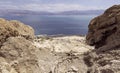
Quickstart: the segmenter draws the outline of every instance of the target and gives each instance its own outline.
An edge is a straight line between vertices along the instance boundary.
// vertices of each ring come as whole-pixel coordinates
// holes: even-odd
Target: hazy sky
[[[105,9],[111,6],[116,4],[120,4],[120,0],[0,0],[0,9],[17,9],[26,10],[41,11],[53,11],[51,12],[62,11],[77,10],[90,10],[101,9]]]

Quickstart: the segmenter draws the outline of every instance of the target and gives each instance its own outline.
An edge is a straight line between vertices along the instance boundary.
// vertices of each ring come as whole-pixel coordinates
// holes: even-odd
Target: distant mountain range
[[[69,15],[86,15],[97,14],[101,14],[105,11],[103,10],[88,10],[84,11],[67,11],[58,13],[58,14]]]
[[[91,10],[81,11],[75,10],[77,11],[73,10],[75,11],[71,11],[57,12],[56,13],[52,12],[41,11],[37,11],[23,10],[16,10],[8,9],[6,10],[0,9],[0,15],[86,15],[97,14],[98,15],[103,13],[105,11],[103,10]]]

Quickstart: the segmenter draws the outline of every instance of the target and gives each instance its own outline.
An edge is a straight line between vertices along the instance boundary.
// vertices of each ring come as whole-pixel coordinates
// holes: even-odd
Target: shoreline
[[[67,35],[67,37],[71,36],[75,36],[86,37],[86,35],[79,34],[77,35],[78,34],[74,35],[68,35],[62,34],[50,35],[45,34],[41,35],[36,35],[34,36],[38,38],[41,37],[45,37],[43,38],[47,37],[45,38],[49,37],[53,38],[51,37],[66,37]]]

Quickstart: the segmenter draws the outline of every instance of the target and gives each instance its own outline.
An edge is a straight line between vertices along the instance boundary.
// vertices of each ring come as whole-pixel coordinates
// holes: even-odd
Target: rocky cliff
[[[87,44],[92,45],[96,46],[95,47],[95,50],[89,53],[88,52],[84,58],[85,63],[87,64],[89,68],[88,73],[120,73],[120,28],[119,30],[120,26],[120,5],[115,5],[111,7],[104,12],[105,13],[95,18],[90,22],[89,27],[89,31],[87,35],[86,40]]]
[[[90,23],[89,27],[89,31],[86,40],[87,38],[87,43],[91,45],[95,45],[96,49],[100,49],[102,51],[106,51],[112,49],[120,49],[120,41],[119,43],[120,39],[120,28],[119,30],[120,26],[120,5],[115,5],[105,11],[104,14],[101,15],[93,19]]]

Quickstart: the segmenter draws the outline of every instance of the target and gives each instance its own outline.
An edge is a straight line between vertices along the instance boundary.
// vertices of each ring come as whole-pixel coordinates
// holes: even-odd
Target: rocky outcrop
[[[92,45],[96,46],[95,47],[95,50],[94,50],[90,52],[85,54],[84,60],[86,64],[88,67],[88,72],[86,73],[120,73],[120,28],[119,30],[120,26],[120,5],[115,5],[105,11],[104,14],[97,17],[92,20],[89,25],[89,31],[87,35],[86,40],[87,44]]]
[[[38,60],[35,54],[36,50],[37,50],[35,46],[33,46],[31,40],[32,42],[31,38],[32,40],[34,36],[34,32],[33,29],[29,26],[23,24],[23,23],[16,21],[8,21],[4,19],[0,19],[0,73],[39,73],[39,67],[37,61],[38,63]]]
[[[106,51],[112,49],[120,49],[120,28],[119,30],[120,26],[120,5],[115,5],[105,11],[104,14],[101,15],[95,18],[90,22],[89,26],[89,30],[88,34],[86,38],[88,44],[91,45],[95,45],[96,49],[99,49],[99,51]]]
[[[3,45],[1,44],[5,42],[7,38],[12,37],[21,36],[27,39],[33,39],[34,37],[34,30],[29,26],[25,25],[22,23],[18,21],[12,20],[13,21],[8,21],[4,19],[1,18],[0,21],[0,45]]]

